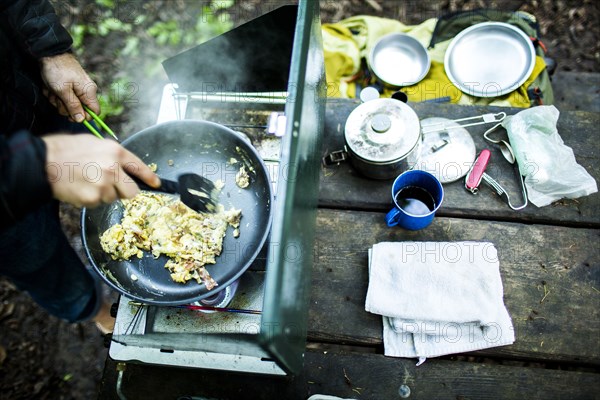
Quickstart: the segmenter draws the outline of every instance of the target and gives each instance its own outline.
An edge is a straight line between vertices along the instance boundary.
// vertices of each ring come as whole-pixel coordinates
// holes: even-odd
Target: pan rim
[[[236,273],[224,281],[218,281],[219,285],[203,294],[191,296],[183,299],[170,300],[151,298],[143,297],[132,293],[108,277],[104,268],[98,264],[90,250],[90,243],[86,234],[86,224],[87,208],[82,208],[80,222],[81,235],[83,247],[87,259],[101,279],[111,287],[128,298],[151,305],[168,306],[189,304],[202,299],[215,295],[241,277],[253,263],[263,249],[270,234],[274,210],[273,204],[274,198],[273,188],[270,181],[270,176],[262,158],[250,141],[240,133],[220,124],[211,121],[191,120],[178,120],[165,122],[148,127],[134,134],[121,143],[124,147],[136,137],[158,129],[173,125],[188,125],[212,127],[227,132],[246,145],[244,150],[251,152],[255,160],[260,166],[260,170],[266,180],[266,188],[268,192],[268,211],[262,233],[256,243],[256,247]]]

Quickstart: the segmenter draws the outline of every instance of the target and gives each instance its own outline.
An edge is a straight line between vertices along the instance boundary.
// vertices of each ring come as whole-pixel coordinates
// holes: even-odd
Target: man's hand
[[[92,207],[104,203],[110,203],[119,198],[132,198],[139,192],[138,186],[127,174],[135,175],[150,186],[155,187],[160,186],[160,180],[143,161],[114,141],[108,140],[102,140],[88,134],[74,135],[58,134],[43,137],[47,150],[46,168],[49,181],[55,198],[79,207]]]
[[[73,121],[81,122],[85,119],[91,118],[83,109],[82,104],[86,105],[93,111],[98,114],[100,113],[100,107],[97,98],[97,86],[94,81],[90,78],[72,54],[68,53],[64,53],[59,55],[50,57],[44,57],[40,59],[41,74],[48,90],[46,94],[49,100],[58,110],[60,114],[70,117]]]

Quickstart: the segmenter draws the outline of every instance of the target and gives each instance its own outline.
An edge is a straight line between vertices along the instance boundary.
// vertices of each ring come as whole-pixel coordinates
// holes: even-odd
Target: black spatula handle
[[[167,179],[161,178],[161,185],[159,188],[155,188],[148,185],[135,176],[130,176],[133,181],[138,185],[141,190],[155,191],[173,194],[179,194],[179,182],[173,181]]]

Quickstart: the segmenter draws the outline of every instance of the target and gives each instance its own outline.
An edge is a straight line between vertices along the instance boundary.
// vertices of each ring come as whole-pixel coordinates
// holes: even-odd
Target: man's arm
[[[0,21],[4,29],[24,52],[39,62],[41,76],[48,89],[47,95],[50,101],[57,109],[60,114],[70,117],[74,121],[81,122],[85,119],[92,119],[84,111],[82,105],[86,105],[96,113],[100,113],[100,108],[97,98],[97,87],[71,53],[72,39],[68,32],[60,23],[59,19],[50,3],[46,0],[0,0]]]
[[[142,160],[112,140],[102,140],[88,134],[75,135],[63,134],[50,135],[38,138],[25,131],[21,131],[8,137],[0,134],[0,229],[12,225],[28,213],[34,210],[53,197],[79,207],[93,207],[103,203],[110,203],[118,198],[132,198],[140,189],[129,176],[133,174],[149,185],[155,187],[160,186],[160,180]]]
[[[72,39],[68,32],[60,23],[59,19],[50,3],[46,0],[0,0],[0,17],[4,26],[14,34],[13,40],[17,41],[20,47],[36,59],[62,54],[69,51],[72,45]]]
[[[34,210],[52,198],[52,191],[45,171],[46,157],[45,143],[41,139],[34,136],[25,131],[20,131],[10,136],[0,135],[0,228],[12,225],[30,211]]]

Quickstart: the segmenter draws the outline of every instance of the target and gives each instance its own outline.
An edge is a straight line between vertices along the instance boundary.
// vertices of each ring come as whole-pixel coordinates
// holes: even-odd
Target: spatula
[[[135,176],[130,176],[138,185],[142,190],[155,191],[180,195],[180,199],[185,205],[198,212],[214,212],[216,208],[218,191],[213,182],[199,175],[191,173],[180,174],[177,181],[161,178],[161,186],[158,188],[154,188],[148,185]]]
[[[190,173],[179,175],[178,182],[161,178],[161,186],[158,188],[151,187],[134,176],[130,176],[142,190],[155,191],[180,195],[180,199],[185,205],[198,212],[214,212],[216,208],[218,192],[213,182],[199,175]],[[84,104],[84,108],[101,127],[112,136],[115,140],[119,141],[117,137],[111,129],[105,124],[103,120]],[[101,139],[105,138],[90,124],[84,120],[84,125],[95,135]]]

